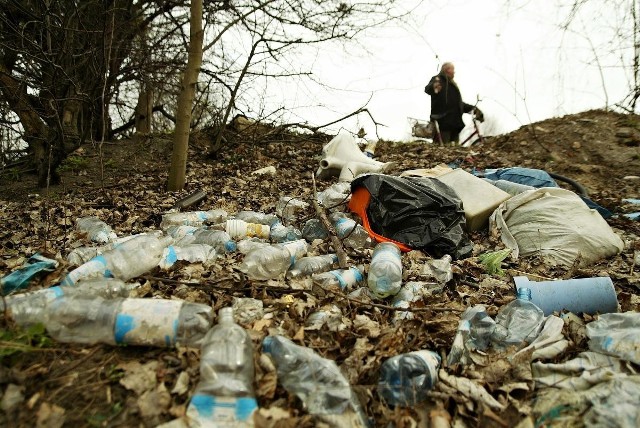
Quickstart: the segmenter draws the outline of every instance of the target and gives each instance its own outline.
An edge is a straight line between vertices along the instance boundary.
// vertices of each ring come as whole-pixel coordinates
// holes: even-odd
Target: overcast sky
[[[456,80],[467,103],[474,104],[479,95],[479,105],[488,117],[486,132],[495,134],[510,131],[528,123],[614,104],[626,95],[629,84],[620,65],[621,51],[611,54],[613,34],[622,18],[618,14],[623,12],[597,6],[583,11],[573,19],[573,31],[563,32],[558,27],[569,10],[547,0],[527,1],[508,1],[500,0],[476,2],[457,0],[445,0],[414,2],[407,0],[406,4],[419,4],[411,15],[410,22],[367,31],[360,39],[369,52],[352,47],[347,51],[333,47],[322,49],[314,59],[314,72],[318,79],[331,87],[348,89],[345,91],[327,91],[300,84],[276,89],[279,95],[286,94],[287,108],[323,104],[324,108],[297,108],[295,115],[314,124],[325,123],[367,104],[376,121],[388,126],[378,128],[380,138],[402,140],[408,136],[408,118],[428,119],[430,98],[423,91],[431,76],[437,73],[442,62],[453,61],[456,67]],[[341,125],[354,133],[363,125],[369,138],[375,138],[375,127],[365,115]],[[602,76],[606,83],[603,90]]]

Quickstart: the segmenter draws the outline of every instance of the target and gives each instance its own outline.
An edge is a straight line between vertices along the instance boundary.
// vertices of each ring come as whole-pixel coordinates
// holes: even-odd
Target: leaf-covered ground
[[[448,382],[440,381],[423,407],[393,410],[382,402],[375,389],[381,363],[393,355],[421,349],[435,350],[444,358],[449,351],[463,310],[478,303],[486,306],[490,315],[514,298],[512,276],[529,274],[532,279],[611,276],[623,311],[639,310],[640,266],[634,266],[634,251],[640,251],[640,223],[620,217],[606,220],[627,245],[621,254],[585,268],[548,269],[534,258],[503,262],[504,276],[487,274],[476,256],[503,247],[487,230],[469,234],[474,246],[473,256],[453,263],[454,278],[441,290],[414,304],[413,319],[394,324],[388,300],[369,303],[349,299],[340,292],[323,293],[303,289],[288,280],[250,281],[236,269],[243,256],[237,252],[220,258],[210,265],[179,264],[168,271],[157,269],[136,280],[143,285],[135,295],[147,298],[176,298],[212,305],[215,310],[232,304],[235,298],[253,298],[264,302],[264,317],[244,324],[255,343],[257,367],[255,384],[260,407],[259,426],[316,426],[320,423],[307,414],[301,402],[278,385],[271,367],[261,359],[260,342],[269,333],[281,333],[335,361],[351,383],[374,426],[430,426],[450,420],[461,426],[513,426],[524,420],[580,426],[583,408],[568,409],[562,414],[541,414],[533,404],[539,393],[524,366],[495,355],[489,363],[445,368],[445,374],[475,380],[500,404],[499,408],[488,406],[486,401],[463,394]],[[322,147],[332,136],[307,137],[282,133],[229,133],[227,144],[215,159],[207,156],[208,135],[205,131],[191,141],[187,185],[183,192],[165,192],[171,145],[171,137],[155,136],[135,141],[120,141],[83,145],[64,163],[62,185],[37,190],[33,176],[5,170],[0,178],[0,275],[8,274],[36,252],[60,261],[59,269],[32,283],[31,290],[54,285],[71,269],[65,257],[76,246],[87,244],[73,227],[76,218],[94,214],[113,227],[119,237],[159,228],[161,217],[178,200],[200,189],[207,197],[189,210],[222,208],[230,214],[246,209],[272,214],[281,195],[310,201]],[[154,426],[182,415],[198,381],[199,348],[162,349],[147,347],[95,345],[90,346],[56,343],[40,331],[19,332],[5,319],[0,346],[1,425],[10,427],[103,426]],[[640,197],[640,118],[594,110],[577,115],[551,119],[465,148],[433,145],[425,142],[377,144],[376,159],[397,162],[390,175],[406,170],[453,163],[467,170],[519,166],[543,169],[577,181],[587,189],[592,200],[616,214],[639,210],[622,199]],[[342,311],[341,323],[320,329],[304,328],[310,313],[334,304]],[[406,281],[424,279],[419,269],[431,255],[415,252],[403,256]],[[559,360],[566,360],[586,349],[586,342],[566,332],[572,343]],[[368,265],[371,252],[347,250],[350,262]],[[329,240],[311,248],[316,255],[333,251]],[[320,191],[337,181],[337,177],[315,181]],[[297,225],[316,215],[312,207],[298,217]],[[258,169],[275,166],[275,174],[253,174]]]

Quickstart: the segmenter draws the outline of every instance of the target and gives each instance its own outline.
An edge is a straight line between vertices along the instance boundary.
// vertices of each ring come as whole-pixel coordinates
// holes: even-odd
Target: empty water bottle
[[[178,261],[185,261],[191,263],[206,263],[215,260],[217,256],[217,252],[215,248],[206,244],[189,244],[182,246],[176,246],[172,245],[165,248],[159,263],[160,268],[164,269],[168,269],[174,265]]]
[[[451,350],[447,358],[447,363],[449,366],[459,362],[463,364],[467,364],[470,351],[478,350],[483,351],[489,347],[496,328],[496,322],[487,314],[485,306],[481,305],[476,305],[465,310],[462,315],[458,325],[458,329],[452,345]]]
[[[285,243],[272,245],[267,247],[255,249],[246,254],[238,269],[246,274],[250,279],[261,280],[274,279],[284,275],[291,265],[299,258],[305,255],[309,246],[304,239]]]
[[[214,224],[223,222],[227,219],[228,215],[226,211],[221,209],[212,209],[214,210],[204,211],[178,212],[169,213],[162,215],[162,220],[160,226],[161,230],[167,230],[168,227],[175,225],[186,225],[199,227],[208,224]]]
[[[402,269],[401,252],[398,246],[390,242],[382,242],[377,244],[374,249],[369,269],[367,281],[372,294],[378,298],[385,298],[389,296],[397,294],[400,290],[402,283]]]
[[[309,256],[302,257],[295,262],[286,273],[287,279],[292,279],[307,276],[311,276],[312,274],[326,271],[332,268],[338,262],[338,258],[336,254],[325,254],[327,255]]]
[[[249,237],[256,237],[264,239],[268,239],[270,235],[270,226],[258,223],[251,223],[238,219],[226,220],[225,227],[225,231],[229,234],[232,239],[239,239]]]
[[[53,301],[64,296],[69,297],[77,296],[84,297],[98,296],[105,298],[128,297],[130,292],[140,284],[134,283],[126,283],[121,280],[113,278],[96,278],[81,280],[74,286],[56,286],[25,293],[9,295],[0,301],[0,312],[5,312],[17,325],[24,326],[45,322],[44,315],[46,307]]]
[[[137,236],[120,244],[73,270],[66,276],[60,285],[73,285],[80,279],[95,276],[115,277],[125,281],[143,274],[157,266],[161,258],[163,251],[172,241],[172,237],[159,237],[155,235],[147,234]]]
[[[519,346],[525,342],[529,345],[538,335],[545,317],[543,311],[533,303],[531,301],[531,289],[522,287],[517,290],[517,298],[500,308],[495,318],[496,326],[492,339],[494,347],[498,349],[503,349],[510,346]]]
[[[370,248],[374,246],[375,242],[364,227],[351,218],[345,217],[340,217],[335,220],[336,235],[342,239],[344,244],[349,247],[356,249]]]
[[[96,343],[162,346],[173,346],[177,344],[185,346],[199,346],[200,342],[211,326],[213,315],[211,307],[207,305],[178,300],[138,298],[124,298],[104,299],[100,297],[78,297],[62,297],[50,302],[45,311],[45,326],[50,336],[61,342],[92,344]]]
[[[366,425],[359,402],[352,391],[349,383],[334,361],[322,357],[309,348],[300,346],[283,336],[276,335],[266,337],[263,341],[263,351],[273,359],[278,375],[278,380],[288,392],[294,394],[302,400],[311,415],[339,415],[351,412],[355,413],[361,425]]]
[[[395,308],[403,309],[410,308],[412,303],[416,302],[422,299],[424,296],[433,294],[435,292],[442,292],[442,286],[438,286],[438,284],[423,282],[408,282],[403,285],[398,293],[392,297],[391,305]],[[414,317],[413,312],[407,311],[395,311],[393,317],[393,321],[397,322],[408,319],[413,319]]]
[[[234,215],[234,218],[245,221],[249,223],[256,223],[270,226],[279,220],[276,214],[267,214],[262,212],[250,211],[246,210],[244,211],[240,211]]]
[[[312,280],[314,285],[323,288],[338,287],[343,290],[350,289],[355,287],[364,281],[363,271],[362,267],[351,267],[347,269],[337,269],[322,273],[312,275]]]
[[[290,241],[294,241],[302,238],[302,232],[293,225],[284,226],[281,222],[278,221],[273,224],[270,229],[270,237],[271,242],[277,243],[281,243]]]
[[[76,219],[76,226],[79,231],[86,234],[88,239],[94,242],[103,244],[115,240],[117,237],[110,226],[98,218],[91,216]]]
[[[120,237],[106,244],[98,246],[84,246],[73,249],[67,256],[67,261],[73,266],[79,266],[87,262],[97,256],[102,254],[106,251],[113,249],[116,246],[135,237],[142,235],[149,234],[161,236],[162,232],[160,231],[155,231],[158,233],[152,232]]]
[[[257,248],[262,248],[267,247],[272,245],[268,242],[257,238],[246,238],[248,239],[243,239],[237,242],[237,249],[240,253],[245,254]]]
[[[230,235],[226,231],[218,230],[203,229],[201,228],[193,233],[194,240],[190,243],[204,244],[211,245],[221,254],[235,251],[237,248],[237,244],[232,240]]]
[[[328,236],[328,232],[320,220],[316,218],[311,218],[305,222],[302,231],[302,237],[310,242],[316,239],[326,239]]]
[[[421,350],[390,357],[382,365],[377,389],[379,393],[388,404],[395,406],[413,406],[427,399],[427,394],[437,382],[438,372],[441,360],[437,353],[427,350]]]
[[[201,228],[195,226],[181,225],[172,225],[174,226],[169,226],[166,230],[167,235],[171,236],[174,240],[174,244],[179,246],[186,245],[191,243],[195,240],[194,233]]]
[[[328,209],[335,208],[344,204],[348,201],[350,194],[351,186],[349,182],[339,182],[333,184],[321,192],[316,192],[316,199],[320,204]]]
[[[283,196],[279,198],[279,199],[276,205],[276,213],[278,217],[282,219],[286,222],[291,222],[296,219],[297,216],[305,211],[309,207],[308,203],[302,200],[293,197]]]
[[[254,368],[253,345],[249,334],[234,321],[233,308],[227,307],[220,310],[218,324],[212,327],[203,339],[200,363],[200,378],[187,410],[187,416],[196,426],[227,427],[253,427],[253,415],[257,407],[253,383],[255,374]]]

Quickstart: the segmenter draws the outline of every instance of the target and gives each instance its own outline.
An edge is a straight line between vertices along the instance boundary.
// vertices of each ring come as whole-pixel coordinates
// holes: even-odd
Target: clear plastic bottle
[[[219,209],[215,209],[207,211],[173,212],[162,215],[162,219],[160,227],[163,231],[169,227],[175,225],[202,226],[206,224],[214,224],[223,222],[227,219],[228,214],[225,210]]]
[[[422,299],[425,285],[419,282],[408,282],[402,286],[399,292],[392,297],[391,305],[395,308],[400,308],[405,309],[410,307],[412,303]],[[408,319],[413,319],[414,317],[413,313],[409,311],[395,311],[393,315],[393,321],[397,322]]]
[[[286,274],[286,278],[293,279],[306,276],[310,276],[315,273],[326,271],[332,268],[338,262],[338,258],[336,254],[326,254],[324,255],[300,257],[289,269]]]
[[[302,232],[298,229],[292,225],[284,226],[281,222],[277,221],[271,226],[269,239],[270,238],[271,242],[277,243],[281,243],[285,242],[294,241],[302,238]]]
[[[441,361],[440,357],[437,353],[427,350],[420,350],[391,357],[382,363],[377,390],[387,404],[394,406],[413,406],[427,399],[427,394],[433,387],[437,381],[439,368]]]
[[[207,305],[177,300],[140,298],[124,298],[104,299],[100,297],[78,297],[62,297],[50,302],[45,312],[45,326],[50,336],[61,342],[92,344],[96,343],[142,345],[169,347],[178,344],[184,346],[199,346],[202,339],[211,326],[213,315],[212,308]]]
[[[75,248],[68,254],[67,259],[72,266],[79,266],[87,262],[93,258],[104,253],[104,252],[112,249],[120,244],[141,235],[146,235],[147,233],[143,233],[139,234],[120,237],[104,245],[96,246],[84,246]],[[159,233],[151,232],[149,234],[154,234],[157,236],[161,236],[162,232],[160,231],[156,231]]]
[[[517,298],[500,308],[495,318],[496,326],[492,339],[494,347],[498,349],[503,349],[510,346],[521,346],[523,342],[530,343],[537,337],[541,329],[545,317],[543,311],[533,303],[531,301],[531,289],[523,287],[517,290]]]
[[[278,380],[288,392],[294,394],[301,399],[307,408],[309,413],[315,415],[343,415],[349,413],[356,415],[355,422],[362,426],[366,426],[366,420],[363,415],[361,407],[348,382],[334,361],[322,357],[309,348],[300,346],[283,336],[276,335],[264,337],[262,348],[264,353],[268,354],[274,362],[278,375]]]
[[[323,288],[338,287],[343,290],[350,289],[355,287],[364,281],[363,271],[362,267],[353,267],[353,266],[346,269],[337,269],[317,274],[313,274],[312,277],[313,284]]]
[[[206,263],[215,260],[217,256],[217,252],[214,247],[206,244],[188,244],[183,246],[174,246],[172,245],[165,248],[159,263],[160,268],[164,269],[168,269],[175,264],[179,260],[191,263]]]
[[[286,196],[281,196],[276,205],[276,213],[278,217],[282,219],[286,222],[291,222],[295,220],[299,214],[303,212],[309,207],[308,203],[300,199],[292,197]]]
[[[397,294],[400,290],[402,283],[402,272],[403,268],[401,258],[401,252],[398,246],[390,242],[382,242],[377,244],[374,249],[369,269],[367,281],[370,289],[373,295],[378,298],[385,298],[389,296]]]
[[[200,379],[188,407],[187,416],[198,426],[233,427],[253,427],[253,413],[258,408],[253,384],[255,375],[254,366],[254,348],[249,334],[233,320],[234,311],[230,306],[220,309],[218,324],[212,327],[203,339],[200,363]]]
[[[219,253],[224,254],[224,253],[236,251],[238,245],[231,238],[231,237],[227,231],[203,229],[199,229],[193,233],[194,239],[191,243],[205,244],[213,246]]]
[[[38,323],[44,323],[44,311],[51,302],[62,297],[86,297],[97,296],[105,298],[128,297],[131,291],[140,285],[136,283],[126,283],[121,280],[113,278],[93,278],[79,281],[75,286],[56,286],[31,292],[9,295],[0,301],[0,312],[6,311],[16,324],[22,327]]]
[[[302,231],[302,237],[310,242],[316,239],[326,239],[328,236],[328,232],[320,220],[316,218],[311,218],[305,222]]]
[[[434,278],[437,282],[442,283],[446,283],[453,278],[452,266],[451,265],[452,257],[446,253],[442,258],[438,259],[432,259],[427,261],[424,265],[421,273],[431,278]]]
[[[226,221],[225,226],[225,231],[229,234],[232,239],[239,239],[247,237],[256,237],[264,239],[268,239],[270,236],[270,226],[258,223],[252,223],[237,219],[231,219]]]
[[[316,199],[321,205],[328,209],[336,208],[345,204],[346,204],[350,196],[351,186],[349,182],[339,182],[331,185],[323,191],[316,193]]]
[[[249,223],[256,223],[270,226],[279,220],[276,214],[269,214],[262,212],[250,211],[246,210],[244,211],[240,211],[234,215],[234,218],[245,221]]]
[[[143,274],[157,266],[160,261],[163,251],[172,241],[171,237],[164,236],[160,237],[150,234],[143,234],[135,237],[124,242],[83,264],[70,272],[61,283],[61,285],[72,285],[81,279],[96,276],[115,277],[125,281]]]
[[[271,246],[271,244],[265,241],[258,238],[246,238],[248,239],[243,239],[237,242],[237,249],[241,254],[246,254],[251,251],[258,248],[262,248]]]
[[[166,230],[167,235],[173,237],[175,245],[185,245],[193,242],[194,238],[194,234],[199,228],[194,226],[182,225],[172,225],[174,226],[169,226]]]
[[[337,236],[342,239],[344,244],[349,247],[356,249],[372,248],[375,244],[375,242],[370,236],[364,227],[351,218],[345,217],[340,217],[335,220],[335,227]]]
[[[272,245],[268,247],[260,248],[255,249],[246,254],[238,269],[243,272],[251,279],[260,280],[274,279],[284,275],[289,268],[299,258],[304,256],[307,253],[308,245],[305,240],[299,240],[286,243]]]
[[[476,305],[466,309],[462,315],[458,325],[458,329],[452,345],[451,350],[447,358],[447,365],[450,366],[459,362],[465,365],[468,361],[469,351],[478,350],[484,351],[489,347],[496,328],[496,322],[487,314],[485,306],[481,305]]]
[[[117,236],[110,226],[98,218],[92,216],[89,216],[76,219],[76,226],[79,231],[86,234],[88,239],[94,242],[104,244],[115,240]]]

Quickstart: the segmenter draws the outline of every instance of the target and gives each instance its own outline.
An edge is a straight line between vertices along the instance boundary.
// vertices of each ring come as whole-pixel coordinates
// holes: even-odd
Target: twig
[[[346,253],[334,227],[329,220],[325,211],[320,205],[315,197],[312,198],[312,202],[318,216],[329,233],[330,238],[337,255],[340,268],[344,269],[348,269],[348,262]],[[313,195],[317,195],[317,189],[314,175],[312,171],[311,175],[313,190]]]

